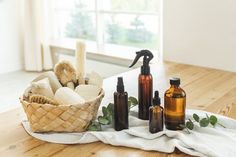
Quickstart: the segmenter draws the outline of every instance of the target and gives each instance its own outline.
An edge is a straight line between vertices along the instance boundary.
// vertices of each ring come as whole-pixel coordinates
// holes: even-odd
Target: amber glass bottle
[[[129,124],[128,121],[128,93],[124,91],[123,79],[122,77],[118,77],[117,90],[118,91],[114,92],[114,128],[117,132],[118,131],[125,129],[128,129]]]
[[[149,112],[149,131],[152,133],[156,133],[163,130],[163,107],[160,106],[161,102],[160,100],[159,93],[158,91],[155,91],[155,95],[153,99],[153,106],[150,107]]]
[[[171,87],[165,92],[164,101],[164,111],[165,125],[167,129],[174,130],[179,130],[183,129],[179,126],[185,124],[185,117],[186,99],[186,94],[184,90],[179,86],[180,84],[180,79],[178,78],[172,78],[171,77],[170,82]]]
[[[139,105],[138,116],[140,119],[147,120],[149,119],[149,107],[150,107],[152,103],[153,85],[153,80],[152,76],[150,72],[150,68],[149,63],[152,59],[153,58],[153,54],[148,50],[142,50],[137,52],[136,51],[136,56],[133,62],[129,67],[131,67],[135,65],[141,56],[142,58],[143,56],[143,64],[141,67],[141,72],[138,78],[138,95]]]
[[[139,77],[138,93],[139,101],[139,110],[138,115],[140,119],[147,120],[149,119],[149,107],[150,107],[152,103],[152,99],[153,85],[152,76],[151,74],[147,75],[140,74]]]

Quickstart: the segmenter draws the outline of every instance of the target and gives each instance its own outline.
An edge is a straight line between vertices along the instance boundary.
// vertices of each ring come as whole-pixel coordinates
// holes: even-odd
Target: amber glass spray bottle
[[[153,100],[153,105],[150,107],[149,112],[150,110],[149,115],[149,131],[152,133],[156,133],[163,130],[163,108],[164,107],[160,106],[161,102],[159,95],[159,92],[157,91],[155,91],[155,94]]]
[[[125,129],[128,129],[129,124],[128,121],[128,96],[127,92],[124,91],[123,79],[122,77],[118,77],[117,87],[117,91],[115,92],[114,93],[114,128],[117,132],[118,131]]]
[[[153,81],[152,76],[150,73],[150,68],[149,63],[152,58],[153,58],[153,54],[148,50],[143,50],[136,52],[136,57],[133,62],[129,67],[131,67],[136,64],[136,63],[139,59],[139,58],[143,56],[143,64],[141,67],[141,72],[138,78],[138,90],[139,108],[138,115],[140,119],[147,120],[149,119],[149,107],[150,107],[152,103],[153,87]]]
[[[178,78],[172,78],[171,77],[170,82],[171,87],[165,92],[164,105],[164,111],[165,125],[167,129],[174,130],[180,130],[183,128],[180,126],[185,124],[185,117],[186,99],[186,94],[184,90],[179,86],[180,84],[180,79]]]

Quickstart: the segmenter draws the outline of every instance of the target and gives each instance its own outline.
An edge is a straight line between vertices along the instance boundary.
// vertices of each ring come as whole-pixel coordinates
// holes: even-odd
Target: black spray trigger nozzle
[[[143,50],[136,52],[136,56],[134,60],[130,66],[128,67],[131,67],[135,65],[139,59],[139,58],[143,56],[143,64],[141,68],[141,73],[144,74],[149,74],[150,72],[149,63],[152,59],[153,57],[153,53],[152,55],[151,51],[147,50]]]
[[[129,67],[131,67],[136,64],[140,57],[144,56],[143,60],[143,64],[149,64],[150,61],[153,57],[153,53],[152,55],[151,51],[147,50],[143,50],[136,52],[136,56],[133,62]]]

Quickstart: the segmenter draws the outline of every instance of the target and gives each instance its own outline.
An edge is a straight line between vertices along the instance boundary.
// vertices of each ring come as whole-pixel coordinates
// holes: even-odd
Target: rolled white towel
[[[67,87],[62,87],[58,89],[55,94],[54,99],[61,105],[76,105],[85,103],[85,99],[83,98],[78,94],[71,89]]]

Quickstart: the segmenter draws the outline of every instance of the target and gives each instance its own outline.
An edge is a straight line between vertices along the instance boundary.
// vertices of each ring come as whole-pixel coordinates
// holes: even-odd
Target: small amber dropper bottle
[[[163,107],[160,106],[161,102],[160,100],[159,93],[158,91],[155,91],[155,95],[153,99],[153,107],[152,105],[149,109],[149,131],[152,133],[156,133],[163,130]]]
[[[129,124],[128,121],[128,93],[124,91],[123,79],[122,77],[118,77],[117,87],[117,91],[115,92],[114,93],[114,128],[117,132],[118,131],[125,129],[128,129]]]
[[[180,79],[178,78],[172,78],[171,77],[170,82],[171,87],[165,92],[164,105],[164,111],[165,125],[167,129],[172,130],[182,130],[181,124],[182,125],[186,124],[185,123],[185,117],[186,99],[186,94],[184,90],[179,86],[180,84]]]

